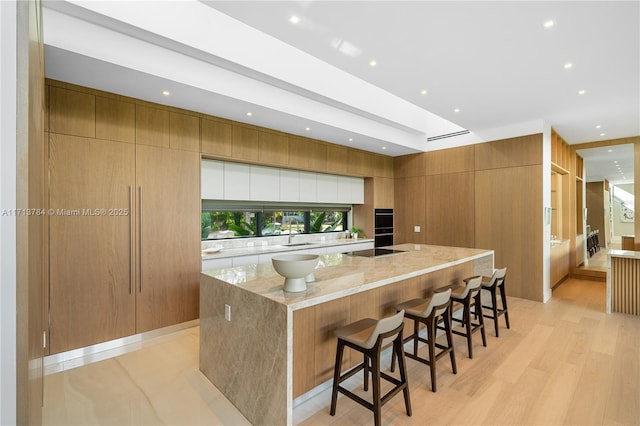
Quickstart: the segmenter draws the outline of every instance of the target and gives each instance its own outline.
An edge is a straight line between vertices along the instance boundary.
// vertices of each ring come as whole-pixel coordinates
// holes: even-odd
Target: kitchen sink
[[[296,243],[290,243],[280,244],[283,246],[291,247],[295,246],[299,246],[312,245],[312,243],[306,242],[300,242]]]

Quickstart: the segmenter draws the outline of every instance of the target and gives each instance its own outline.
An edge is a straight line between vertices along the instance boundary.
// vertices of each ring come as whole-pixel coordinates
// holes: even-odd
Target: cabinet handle
[[[143,196],[142,185],[139,188],[139,281],[140,279],[139,286],[139,292],[142,292],[143,286],[143,270],[142,263],[143,259],[142,255],[143,251],[143,212],[142,214],[143,208]]]
[[[130,284],[129,293],[132,294],[133,290],[133,284],[135,279],[134,274],[134,228],[133,205],[133,190],[132,186],[129,186],[129,206],[130,228]]]

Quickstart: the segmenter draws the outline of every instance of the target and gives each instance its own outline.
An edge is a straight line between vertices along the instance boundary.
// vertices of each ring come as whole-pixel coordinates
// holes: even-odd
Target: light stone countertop
[[[227,248],[222,249],[220,252],[211,254],[202,253],[202,260],[216,259],[220,259],[232,257],[255,255],[270,253],[284,252],[302,250],[324,247],[328,247],[357,244],[370,242],[373,243],[374,239],[354,239],[348,238],[334,239],[330,239],[323,241],[303,241],[301,236],[294,240],[294,244],[298,241],[307,243],[299,245],[287,245],[280,244],[264,245],[255,245],[251,247]]]
[[[483,274],[490,275],[493,269],[493,250],[409,244],[391,246],[395,249],[406,251],[401,253],[371,258],[347,255],[341,253],[322,255],[314,272],[316,281],[307,285],[307,290],[300,293],[286,293],[282,290],[284,278],[275,272],[271,263],[236,267],[204,272],[202,274],[262,296],[287,306],[291,310],[300,309],[368,290],[392,283],[471,261],[478,261]]]
[[[634,259],[640,259],[640,251],[626,250],[619,250],[613,249],[608,251],[608,256],[611,257],[629,258]]]

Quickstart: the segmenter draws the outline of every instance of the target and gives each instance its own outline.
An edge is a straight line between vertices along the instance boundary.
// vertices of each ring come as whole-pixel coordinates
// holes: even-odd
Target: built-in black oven
[[[379,247],[393,245],[393,209],[375,209],[374,224],[374,246]]]

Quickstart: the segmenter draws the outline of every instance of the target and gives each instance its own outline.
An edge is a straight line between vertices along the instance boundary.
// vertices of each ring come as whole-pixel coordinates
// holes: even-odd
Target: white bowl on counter
[[[277,273],[286,278],[282,289],[286,292],[301,292],[307,289],[306,283],[316,281],[313,272],[319,260],[319,255],[309,254],[286,254],[273,257],[272,262],[273,266]]]

